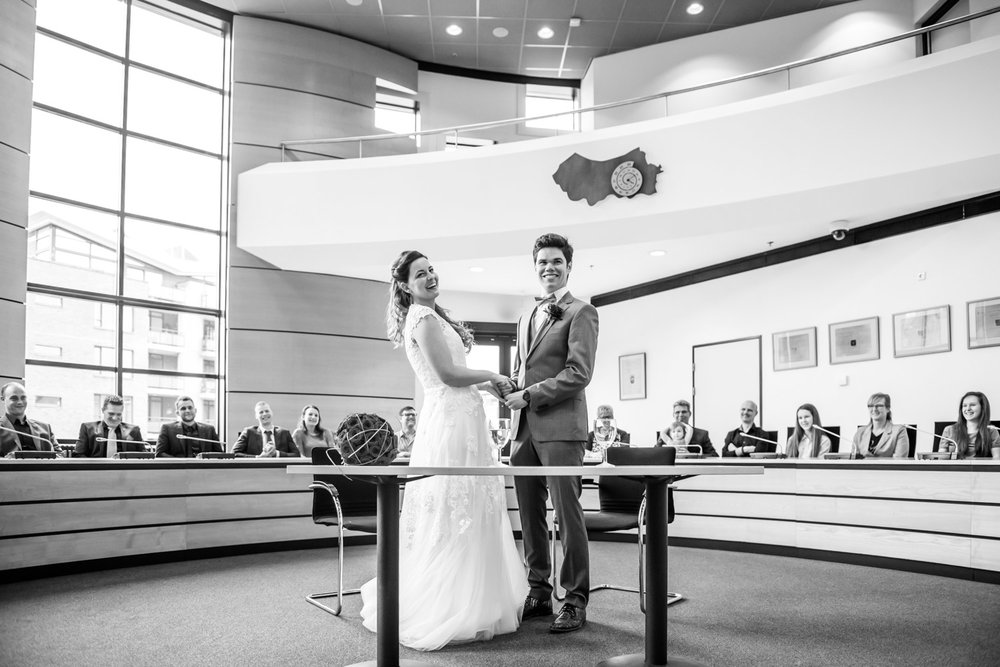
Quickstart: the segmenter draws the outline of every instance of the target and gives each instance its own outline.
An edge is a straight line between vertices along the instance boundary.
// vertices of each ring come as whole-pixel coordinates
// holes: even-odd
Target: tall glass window
[[[228,112],[230,101],[230,23],[206,6],[207,14],[167,0],[37,0],[27,263],[28,287],[26,380],[32,416],[52,423],[58,438],[73,438],[81,422],[98,419],[102,397],[114,393],[127,398],[126,420],[139,425],[147,439],[154,439],[163,423],[174,419],[174,400],[181,394],[194,398],[200,422],[219,423],[225,367],[221,337],[224,313],[228,185]]]

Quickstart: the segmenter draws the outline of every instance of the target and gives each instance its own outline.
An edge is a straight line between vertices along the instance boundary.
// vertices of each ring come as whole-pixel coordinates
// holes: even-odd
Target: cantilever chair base
[[[323,610],[335,616],[339,616],[342,610],[342,596],[360,594],[360,589],[314,594],[306,596],[306,601]],[[338,597],[336,608],[332,608],[318,601],[318,600],[331,597]]]

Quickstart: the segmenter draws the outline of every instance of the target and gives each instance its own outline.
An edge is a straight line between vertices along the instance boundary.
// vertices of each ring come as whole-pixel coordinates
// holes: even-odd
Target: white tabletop
[[[416,476],[439,475],[484,476],[584,476],[591,477],[604,475],[619,476],[653,476],[657,477],[703,475],[752,475],[763,474],[765,468],[761,466],[696,465],[670,466],[663,465],[619,466],[486,466],[469,467],[453,466],[410,466],[389,465],[369,466],[347,465],[338,466],[326,465],[293,465],[286,468],[288,474],[367,476]]]

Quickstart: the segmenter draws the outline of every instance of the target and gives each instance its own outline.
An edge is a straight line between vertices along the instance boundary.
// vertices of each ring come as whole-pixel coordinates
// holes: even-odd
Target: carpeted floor
[[[0,586],[0,665],[346,665],[375,658],[375,637],[360,626],[358,596],[348,597],[343,616],[335,618],[305,603],[304,594],[332,589],[332,550],[309,550],[167,564],[55,578]],[[670,587],[689,598],[669,610],[669,654],[711,666],[902,665],[1000,666],[1000,587],[967,581],[799,559],[671,547]],[[585,630],[568,635],[549,635],[545,618],[529,620],[516,633],[483,643],[453,646],[432,654],[401,649],[401,658],[441,665],[526,666],[593,665],[609,656],[643,652],[644,619],[633,594],[601,590],[592,596]],[[593,582],[636,583],[636,548],[628,543],[592,543]],[[353,547],[346,568],[349,585],[356,586],[374,574],[374,547]]]

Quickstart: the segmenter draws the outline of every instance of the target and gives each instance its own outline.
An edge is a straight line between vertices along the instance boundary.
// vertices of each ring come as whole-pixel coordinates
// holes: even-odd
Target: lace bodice
[[[416,326],[423,318],[430,317],[440,327],[454,364],[460,366],[466,366],[466,352],[461,338],[448,322],[443,319],[432,309],[422,305],[414,304],[409,308],[403,330],[406,354],[417,377],[425,391],[440,390],[447,388],[431,367],[424,354],[413,337],[413,333]]]

